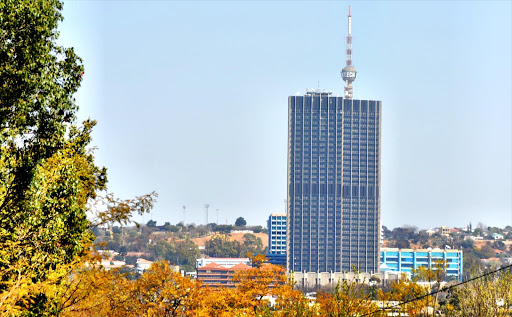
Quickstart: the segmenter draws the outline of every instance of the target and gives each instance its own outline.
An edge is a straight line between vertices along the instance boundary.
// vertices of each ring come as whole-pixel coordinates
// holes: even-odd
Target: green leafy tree
[[[8,0],[0,2],[0,19],[2,27],[0,31],[0,250],[0,293],[18,296],[13,306],[25,308],[23,298],[31,302],[20,290],[50,279],[56,281],[62,273],[55,273],[58,269],[71,263],[88,251],[88,247],[93,238],[85,212],[87,200],[96,198],[96,192],[105,188],[106,178],[106,169],[95,166],[92,154],[85,149],[91,140],[90,133],[96,122],[88,120],[80,128],[73,125],[76,109],[73,96],[79,86],[83,73],[83,67],[80,59],[71,48],[64,48],[57,45],[57,24],[62,18],[60,11],[63,5],[58,1],[15,1]],[[38,303],[45,304],[46,298],[43,292],[37,295]]]
[[[233,226],[231,225],[220,225],[214,224],[211,228],[212,231],[225,234],[229,234],[233,228]]]
[[[240,218],[237,218],[235,222],[235,226],[239,227],[243,227],[246,226],[247,222],[246,221],[243,217],[238,217]]]
[[[57,23],[62,20],[62,2],[57,0],[6,0],[0,2],[0,220],[0,316],[28,315],[39,316],[56,314],[54,305],[56,289],[75,266],[87,258],[94,237],[91,229],[100,224],[124,223],[128,221],[133,211],[144,212],[152,207],[154,195],[149,195],[126,202],[117,200],[110,195],[106,195],[107,209],[96,212],[94,223],[88,220],[86,214],[88,202],[99,199],[98,192],[106,188],[106,168],[95,166],[93,153],[88,148],[91,141],[91,132],[96,122],[88,119],[79,127],[75,122],[76,105],[73,96],[77,90],[84,74],[82,62],[72,49],[57,45]]]
[[[182,266],[184,270],[189,271],[194,271],[196,259],[200,253],[198,247],[192,240],[188,239],[187,240],[177,241],[159,241],[148,249],[152,256],[156,260],[166,260],[173,264]]]
[[[230,239],[227,235],[218,235],[209,240],[205,244],[205,252],[208,256],[213,257],[240,257],[241,245],[238,241],[234,241]]]
[[[157,224],[157,222],[153,220],[149,220],[146,225],[147,225],[147,227],[151,228],[155,228]]]
[[[241,251],[239,252],[239,256],[246,256],[246,254],[250,253],[259,254],[263,254],[264,252],[263,244],[261,238],[257,237],[253,234],[248,233],[243,236],[243,242],[241,245]]]

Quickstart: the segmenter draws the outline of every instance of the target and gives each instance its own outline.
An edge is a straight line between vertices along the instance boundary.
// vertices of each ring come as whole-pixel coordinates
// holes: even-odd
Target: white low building
[[[211,263],[215,263],[226,268],[230,268],[236,265],[241,263],[245,264],[250,265],[250,259],[248,258],[204,258],[202,259],[196,259],[196,268],[199,268],[207,265]]]
[[[143,273],[145,270],[149,269],[149,268],[153,262],[142,258],[138,258],[135,266],[137,270],[139,273]]]
[[[302,287],[310,287],[333,286],[344,281],[362,283],[366,284],[370,283],[370,279],[374,276],[378,278],[382,281],[387,280],[397,280],[406,276],[411,276],[406,273],[401,272],[385,271],[387,272],[373,273],[365,273],[343,272],[323,272],[319,273],[313,272],[291,272],[287,274],[296,284]]]

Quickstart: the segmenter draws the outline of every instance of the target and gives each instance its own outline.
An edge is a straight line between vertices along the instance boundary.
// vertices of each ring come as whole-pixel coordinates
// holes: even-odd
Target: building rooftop
[[[197,269],[200,270],[209,270],[207,269],[214,270],[212,269],[219,270],[226,270],[228,269],[214,262],[213,262]]]
[[[252,269],[252,267],[244,263],[240,263],[238,264],[237,264],[230,268],[230,270],[234,270],[232,271],[239,270],[247,270]]]

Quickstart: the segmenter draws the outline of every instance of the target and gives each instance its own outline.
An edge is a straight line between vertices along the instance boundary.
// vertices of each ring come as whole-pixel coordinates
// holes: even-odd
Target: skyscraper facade
[[[315,90],[309,91],[304,95],[289,97],[288,142],[288,203],[287,246],[287,270],[299,272],[336,272],[351,271],[354,266],[364,272],[377,272],[379,268],[380,200],[380,186],[381,102],[372,100],[356,100],[334,97],[329,93]]]

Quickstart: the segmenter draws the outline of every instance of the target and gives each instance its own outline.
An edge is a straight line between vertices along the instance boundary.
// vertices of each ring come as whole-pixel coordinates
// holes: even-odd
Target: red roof
[[[214,269],[219,270],[227,270],[226,268],[214,262],[212,262],[202,267],[198,268],[198,270],[210,270]]]
[[[248,270],[252,268],[253,267],[251,267],[244,263],[240,263],[238,264],[237,264],[230,268],[229,270],[233,271],[242,270]]]

